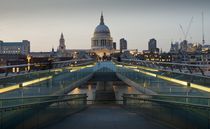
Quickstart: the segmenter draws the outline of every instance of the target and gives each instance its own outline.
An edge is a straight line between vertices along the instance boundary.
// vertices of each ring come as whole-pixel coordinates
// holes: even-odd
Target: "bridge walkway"
[[[109,105],[100,104],[91,105],[85,110],[78,113],[76,113],[68,117],[62,121],[51,126],[45,129],[59,129],[57,128],[66,129],[70,129],[68,128],[75,129],[171,129],[171,126],[170,128],[148,118],[146,118],[139,114],[130,112],[124,109],[119,105],[113,105],[115,104]]]

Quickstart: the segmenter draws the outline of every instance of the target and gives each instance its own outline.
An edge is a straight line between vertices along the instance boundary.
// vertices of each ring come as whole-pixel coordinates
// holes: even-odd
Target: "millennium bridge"
[[[51,64],[50,69],[44,70],[27,70],[19,72],[12,72],[11,69],[27,69],[30,67],[35,67],[36,64],[31,64],[0,67],[0,69],[5,69],[6,72],[0,74],[0,129],[174,129],[210,129],[210,77],[205,73],[203,69],[209,66],[201,66],[181,64],[171,63],[150,62],[134,60],[127,60],[117,61],[115,58],[110,61],[97,61],[89,59],[90,60],[76,60],[56,62]]]

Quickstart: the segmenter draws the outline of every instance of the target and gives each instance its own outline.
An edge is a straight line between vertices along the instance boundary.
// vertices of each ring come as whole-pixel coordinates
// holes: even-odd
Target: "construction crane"
[[[204,45],[205,44],[205,40],[204,27],[204,13],[202,11],[202,44]]]
[[[181,24],[179,25],[184,37],[184,40],[187,40],[191,26],[194,18],[192,17],[190,20],[190,21],[187,28],[186,33],[184,30]]]
[[[181,24],[179,26],[183,34],[185,40],[185,33],[183,28]]]

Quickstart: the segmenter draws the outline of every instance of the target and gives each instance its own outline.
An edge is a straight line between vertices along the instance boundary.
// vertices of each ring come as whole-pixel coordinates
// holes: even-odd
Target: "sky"
[[[60,35],[63,31],[66,42],[67,49],[86,49],[90,48],[91,42],[91,38],[93,35],[95,27],[99,24],[101,11],[103,11],[105,23],[109,28],[114,41],[117,42],[117,46],[119,49],[119,42],[120,38],[125,38],[128,42],[128,48],[133,49],[146,50],[149,39],[153,38],[157,39],[158,47],[165,51],[169,51],[171,42],[183,40],[184,38],[183,34],[180,28],[180,24],[182,25],[185,32],[186,32],[188,26],[191,18],[193,17],[193,19],[187,40],[197,43],[201,43],[202,39],[202,20],[201,13],[204,12],[205,38],[206,42],[210,44],[210,0],[0,0],[0,39],[6,42],[28,40],[31,42],[31,51],[50,51],[53,47],[57,49],[59,42]]]

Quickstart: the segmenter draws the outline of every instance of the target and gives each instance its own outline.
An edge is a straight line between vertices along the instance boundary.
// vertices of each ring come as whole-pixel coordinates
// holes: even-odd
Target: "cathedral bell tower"
[[[59,42],[58,52],[64,53],[66,49],[64,35],[63,37],[63,33],[61,33],[61,36]]]

